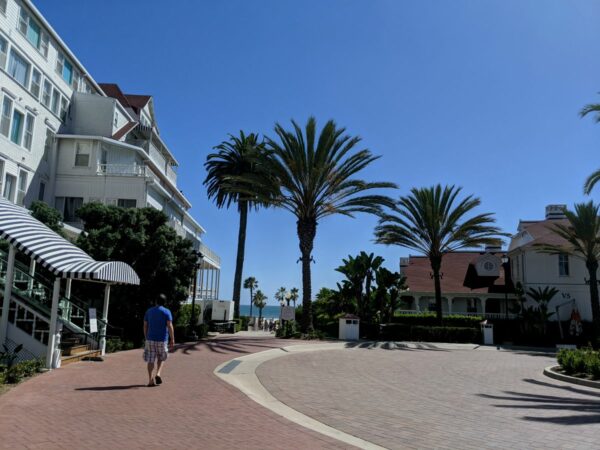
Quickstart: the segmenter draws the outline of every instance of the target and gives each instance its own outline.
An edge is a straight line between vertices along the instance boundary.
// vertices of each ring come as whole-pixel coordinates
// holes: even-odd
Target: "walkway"
[[[559,382],[542,375],[543,368],[557,363],[554,358],[541,354],[497,350],[491,346],[471,350],[401,349],[370,348],[366,343],[352,348],[302,353],[294,353],[265,362],[257,368],[257,374],[263,386],[275,397],[292,408],[332,427],[381,446],[393,449],[479,449],[486,448],[509,449],[600,449],[598,433],[600,426],[600,391]]]
[[[145,387],[146,376],[141,349],[109,355],[103,363],[86,362],[73,364],[56,371],[36,377],[0,396],[0,449],[40,448],[49,449],[127,449],[158,448],[181,449],[195,448],[214,449],[236,448],[253,449],[277,448],[296,449],[324,449],[347,448],[338,442],[298,426],[257,405],[235,389],[217,378],[213,373],[214,368],[223,362],[241,355],[291,344],[291,342],[265,337],[236,336],[180,347],[170,358],[164,372],[164,385],[154,388]]]

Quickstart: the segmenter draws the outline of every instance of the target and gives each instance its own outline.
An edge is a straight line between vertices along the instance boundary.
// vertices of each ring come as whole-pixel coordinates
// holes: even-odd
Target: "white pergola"
[[[105,283],[105,291],[102,315],[104,329],[100,341],[100,347],[104,355],[106,345],[105,330],[108,323],[108,312],[111,284],[128,284],[139,285],[140,281],[138,276],[131,266],[122,262],[97,262],[85,252],[50,229],[45,225],[31,216],[28,210],[13,204],[4,199],[0,199],[0,238],[9,242],[9,248],[3,302],[2,315],[0,319],[0,344],[5,343],[8,329],[8,316],[14,278],[15,255],[18,250],[32,258],[32,264],[40,264],[51,272],[54,276],[47,355],[46,362],[48,369],[57,367],[56,359],[58,308],[62,280],[66,279],[66,291],[69,296],[72,279]]]

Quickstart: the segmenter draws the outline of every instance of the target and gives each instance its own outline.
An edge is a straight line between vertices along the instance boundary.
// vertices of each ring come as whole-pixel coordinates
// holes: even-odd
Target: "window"
[[[65,197],[64,199],[63,220],[66,222],[79,222],[79,219],[76,214],[77,210],[82,206],[83,202],[83,198]]]
[[[14,197],[14,192],[16,180],[16,177],[12,175],[7,174],[5,180],[4,188],[3,193],[3,197],[10,201],[13,201]]]
[[[569,276],[570,272],[569,271],[569,259],[567,254],[559,254],[558,256],[559,272],[559,276]]]
[[[1,37],[0,38],[0,69],[5,69],[7,59],[8,43],[6,40]]]
[[[24,138],[23,145],[26,149],[31,150],[32,142],[33,138],[34,122],[35,119],[33,115],[27,112],[25,123]]]
[[[35,98],[38,99],[40,94],[41,84],[41,74],[37,69],[33,68],[32,71],[31,83],[30,87],[30,91]]]
[[[17,28],[38,51],[45,57],[47,57],[49,44],[49,38],[47,34],[43,32],[40,26],[27,12],[25,8],[21,7]]]
[[[12,122],[11,129],[10,137],[11,141],[18,145],[22,144],[21,143],[23,126],[24,115],[17,110],[13,110]]]
[[[125,208],[135,208],[136,206],[136,199],[118,199],[117,204],[118,207]]]
[[[9,74],[18,82],[25,87],[27,87],[29,74],[30,65],[26,60],[13,50],[11,50],[10,55],[10,59],[8,69]]]
[[[89,167],[90,155],[89,144],[85,143],[76,142],[75,165],[75,167]]]
[[[22,206],[24,203],[24,201],[27,189],[27,183],[28,175],[26,171],[22,170],[19,173],[18,189],[16,202],[17,204]]]
[[[58,109],[59,105],[60,95],[59,91],[55,88],[54,87],[52,94],[51,110],[54,114],[58,114]]]
[[[60,117],[63,122],[67,122],[66,121],[68,109],[68,102],[66,98],[62,96],[61,100],[60,113]]]
[[[7,7],[7,0],[0,0],[0,12],[5,15],[6,15]]]
[[[38,24],[31,20],[28,27],[26,36],[29,41],[34,47],[39,48],[41,40],[41,30]]]
[[[7,137],[9,136],[10,124],[10,119],[12,111],[12,107],[13,103],[9,97],[5,96],[2,107],[2,114],[0,120],[0,133]]]
[[[4,177],[4,161],[0,159],[0,187],[2,187],[2,181]],[[0,195],[2,191],[0,188]]]
[[[52,88],[51,84],[48,80],[44,80],[42,98],[42,102],[45,106],[49,108],[50,106]]]
[[[72,84],[73,72],[73,68],[72,64],[68,61],[62,53],[59,53],[58,55],[56,67],[56,72],[63,77],[63,78],[68,84]]]
[[[40,181],[38,197],[39,202],[40,201],[44,201],[45,193],[45,189],[46,185],[45,182],[41,181]]]

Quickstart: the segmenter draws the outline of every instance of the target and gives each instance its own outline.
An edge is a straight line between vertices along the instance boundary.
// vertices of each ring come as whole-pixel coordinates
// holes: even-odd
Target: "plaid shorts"
[[[163,361],[167,360],[168,356],[168,349],[166,341],[156,341],[146,340],[145,345],[143,357],[145,362],[150,363],[154,363],[158,359],[159,361]]]

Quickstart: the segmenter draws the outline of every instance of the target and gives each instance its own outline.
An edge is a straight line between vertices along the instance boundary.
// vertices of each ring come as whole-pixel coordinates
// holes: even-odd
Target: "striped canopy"
[[[15,205],[4,199],[0,199],[0,239],[5,239],[19,250],[35,259],[35,261],[51,271],[55,275],[64,278],[97,280],[104,282],[139,285],[140,281],[138,276],[131,266],[123,262],[97,262],[81,249],[52,231],[45,225],[31,216],[28,210]]]

